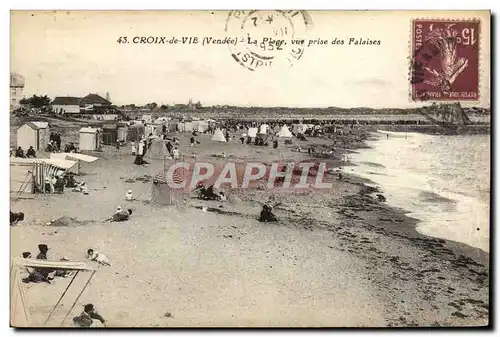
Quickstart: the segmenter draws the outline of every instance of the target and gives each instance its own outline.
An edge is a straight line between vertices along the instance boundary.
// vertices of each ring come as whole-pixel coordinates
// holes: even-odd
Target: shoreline
[[[480,326],[488,324],[488,276],[489,254],[463,244],[422,235],[416,231],[417,220],[407,216],[405,211],[379,202],[370,195],[376,190],[366,187],[364,178],[345,174],[342,180],[335,180],[335,189],[328,193],[295,193],[253,190],[230,192],[228,202],[201,202],[190,195],[183,206],[157,209],[143,202],[133,203],[134,213],[131,220],[123,226],[101,222],[116,205],[116,195],[131,186],[137,194],[148,195],[150,186],[139,181],[121,186],[127,177],[136,177],[154,172],[153,167],[162,163],[152,163],[151,168],[130,166],[132,156],[116,155],[112,152],[103,154],[97,164],[83,164],[84,180],[94,187],[92,199],[68,191],[70,198],[61,195],[11,202],[14,209],[33,209],[34,214],[28,214],[25,222],[11,229],[11,255],[17,255],[42,240],[54,247],[54,253],[68,255],[72,259],[78,259],[78,247],[95,246],[113,260],[113,268],[103,269],[81,301],[92,300],[110,316],[114,326],[121,326],[121,321],[142,326],[202,326],[245,324],[249,326],[275,326],[280,319],[290,326],[310,325],[315,326]],[[280,303],[288,310],[282,314],[259,315],[259,305],[246,303],[252,300],[261,305],[266,305],[248,292],[257,285],[245,284],[250,278],[258,283],[269,280],[261,291],[269,296],[266,301],[279,301],[275,294],[297,296],[303,304],[295,308],[291,303]],[[160,294],[152,289],[160,287],[174,315],[174,319],[165,321],[157,311],[162,308],[149,308],[145,315],[160,315],[132,322],[129,304]],[[263,224],[255,221],[261,205],[256,200],[265,200],[270,194],[283,203],[275,208],[280,223]],[[39,226],[55,216],[74,216],[79,220],[94,220],[90,226],[62,227]],[[365,142],[370,136],[368,130],[361,130],[357,135],[343,137],[349,152],[367,146]],[[209,296],[216,281],[237,283],[227,288],[236,293],[215,300]],[[289,158],[307,157],[284,147],[281,151],[266,150],[270,160],[278,152]],[[226,263],[241,274],[233,274],[228,270],[220,273],[207,267],[214,263]],[[235,151],[245,151],[259,158],[263,155],[257,147],[238,146]],[[245,307],[246,314],[235,314],[239,321],[232,321],[223,307],[237,311]],[[200,203],[221,210],[219,215],[213,212],[199,213]],[[207,155],[230,144],[209,144]],[[310,138],[310,142],[319,146],[332,143],[330,139],[325,140]],[[204,264],[193,263],[191,254],[198,250],[204,252],[197,257]],[[297,283],[292,293],[290,280],[284,281],[289,273]],[[190,297],[200,286],[204,294],[195,299]],[[35,306],[49,300],[44,294],[35,301]],[[310,310],[309,319],[295,315]],[[127,245],[140,249],[138,258]],[[281,262],[269,265],[269,255]],[[197,280],[200,272],[206,274],[205,281]],[[135,285],[137,295],[126,291]],[[313,293],[314,302],[302,296]],[[337,157],[331,161],[337,166],[342,163]],[[302,260],[303,271],[294,266]],[[151,285],[142,283],[143,278],[151,280]],[[138,259],[134,267],[126,263]],[[113,276],[114,272],[132,277]],[[39,285],[32,285],[30,291],[34,292]],[[217,309],[211,306],[211,301],[217,302]],[[103,174],[112,167],[117,171]],[[121,303],[118,307],[110,306],[113,302]],[[236,295],[237,303],[228,300]],[[157,268],[167,275],[158,275]],[[218,255],[221,260],[209,259]],[[126,299],[115,292],[126,294]],[[246,274],[253,269],[252,277]],[[70,241],[72,247],[64,247]]]

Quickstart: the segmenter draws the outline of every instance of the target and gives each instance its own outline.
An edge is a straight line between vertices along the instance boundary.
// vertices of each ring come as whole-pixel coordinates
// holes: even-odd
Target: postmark
[[[267,11],[253,10],[251,11],[231,11],[228,15],[226,22],[225,31],[227,35],[236,38],[237,44],[230,45],[231,55],[234,60],[242,66],[250,71],[254,71],[260,68],[268,68],[279,63],[290,66],[302,58],[305,50],[304,45],[297,45],[293,44],[293,40],[303,37],[313,24],[310,16],[307,11],[297,10],[281,10]]]
[[[410,76],[411,98],[414,101],[475,101],[479,100],[479,65],[480,43],[480,20],[475,20],[414,19],[412,23],[411,36],[411,72]]]

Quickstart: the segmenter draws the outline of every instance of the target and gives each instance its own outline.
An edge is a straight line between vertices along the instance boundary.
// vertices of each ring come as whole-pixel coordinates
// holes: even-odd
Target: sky
[[[185,11],[173,12],[161,11],[151,12],[57,11],[12,11],[11,16],[11,71],[19,73],[26,78],[25,95],[46,94],[53,98],[57,96],[83,96],[89,93],[109,94],[114,105],[151,103],[164,104],[186,103],[190,98],[206,106],[215,105],[312,107],[344,107],[403,108],[421,105],[410,100],[409,89],[410,28],[412,18],[431,16],[424,12],[324,12],[315,11],[309,12],[311,23],[307,28],[301,15],[292,18],[275,14],[272,29],[258,29],[247,19],[242,29],[238,19],[228,17],[228,12],[220,11],[189,12]],[[273,65],[250,71],[236,62],[230,53],[245,51],[243,44],[232,48],[225,45],[118,44],[119,36],[127,36],[129,41],[136,37],[160,36],[170,38],[188,36],[223,38],[227,36],[264,36],[284,27],[293,30],[295,38],[334,40],[344,40],[344,45],[311,46],[304,49],[303,56],[290,67],[286,59],[293,47],[289,45],[282,51],[264,52],[265,56],[274,56]],[[480,100],[462,105],[490,107],[490,74],[489,17],[487,12],[433,12],[432,17],[482,18],[480,60]],[[381,41],[379,45],[348,45],[349,38]],[[262,19],[273,13],[261,11]]]

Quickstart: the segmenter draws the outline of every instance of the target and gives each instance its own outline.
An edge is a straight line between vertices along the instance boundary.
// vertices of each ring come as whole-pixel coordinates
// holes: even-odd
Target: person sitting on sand
[[[121,222],[129,220],[131,215],[133,211],[130,209],[126,210],[122,210],[121,207],[119,211],[118,209],[117,212],[110,218],[106,221],[115,222]]]
[[[106,322],[104,318],[99,314],[97,312],[95,309],[93,304],[87,304],[84,306],[84,310],[80,315],[73,318],[73,322],[75,327],[86,328],[90,328],[93,323],[93,319],[99,320],[105,327],[106,323]]]
[[[78,185],[74,177],[73,172],[72,174],[71,172],[66,174],[65,178],[66,184],[65,182],[65,187],[70,188],[76,188]]]
[[[13,213],[15,212],[10,211],[10,225],[13,226],[14,226],[19,222],[24,220],[24,214],[23,212],[17,213]]]
[[[15,152],[15,157],[21,158],[25,158],[24,153],[24,152],[21,146],[18,146],[18,147]]]
[[[28,150],[27,149],[26,157],[29,158],[36,158],[36,153],[33,147],[34,146],[30,146]]]
[[[37,268],[30,272],[28,277],[22,280],[25,283],[29,283],[31,282],[36,283],[45,282],[51,284],[50,280],[54,278],[48,275],[54,271],[47,268]],[[47,253],[49,249],[47,245],[43,244],[39,244],[38,247],[40,252],[35,259],[43,260],[47,260]]]
[[[134,163],[134,164],[139,165],[145,165],[150,163],[148,162],[143,159],[143,155],[139,155],[141,154],[137,155],[135,160]]]
[[[61,194],[64,192],[64,188],[65,184],[64,180],[62,177],[62,175],[58,175],[60,176],[57,176],[56,181],[54,185],[55,194],[56,193]]]
[[[45,282],[51,284],[50,280],[48,276],[48,273],[43,273],[37,270],[34,270],[29,273],[28,277],[22,279],[22,282],[25,283],[38,283]]]
[[[265,204],[267,205],[263,205],[260,215],[259,220],[261,222],[273,222],[278,221],[276,217],[272,212],[272,206]]]
[[[87,254],[87,259],[91,261],[94,261],[101,265],[107,266],[111,266],[111,264],[108,258],[103,254],[92,249],[88,249]]]

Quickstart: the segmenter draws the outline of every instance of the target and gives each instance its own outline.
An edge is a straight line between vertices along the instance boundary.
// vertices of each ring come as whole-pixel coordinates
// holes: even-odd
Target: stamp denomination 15
[[[479,61],[480,43],[479,39],[480,29],[480,20],[443,20],[419,19],[412,22],[412,34],[411,38],[412,46],[411,73],[411,98],[416,101],[428,100],[437,101],[474,101],[479,99]]]

